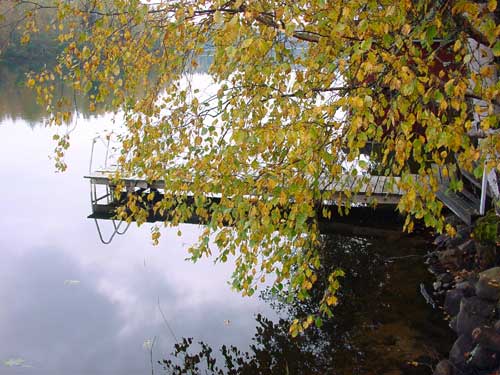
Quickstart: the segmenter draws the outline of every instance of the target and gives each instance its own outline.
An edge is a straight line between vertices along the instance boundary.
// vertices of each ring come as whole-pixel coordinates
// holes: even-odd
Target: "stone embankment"
[[[456,333],[457,338],[449,353],[449,357],[440,361],[434,371],[434,375],[466,375],[473,374],[500,375],[500,268],[495,245],[485,246],[471,239],[469,228],[461,227],[457,237],[452,239],[443,237],[437,239],[438,250],[434,252],[428,260],[430,269],[436,276],[436,281],[433,286],[433,298],[441,302],[446,316],[449,320],[451,329]]]

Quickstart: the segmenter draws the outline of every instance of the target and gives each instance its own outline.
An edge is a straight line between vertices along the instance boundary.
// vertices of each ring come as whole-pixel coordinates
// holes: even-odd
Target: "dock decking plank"
[[[367,189],[369,185],[370,177],[365,176],[367,175],[363,175],[361,176],[360,177],[360,187],[358,193],[361,194],[365,194]]]
[[[383,189],[386,179],[386,177],[384,176],[380,176],[377,182],[374,192],[377,195],[383,194]]]
[[[400,195],[399,192],[399,190],[397,186],[397,177],[386,177],[386,180],[384,186],[384,193],[387,194]]]
[[[349,191],[353,192],[357,189],[356,194],[370,195],[393,194],[402,195],[402,191],[396,188],[400,178],[395,176],[392,188],[390,184],[390,177],[382,176],[373,176],[359,175],[355,176],[349,175],[342,175],[336,182],[328,184],[324,184],[323,188],[334,193],[340,193]],[[148,188],[153,187],[161,190],[165,186],[164,181],[159,180],[149,183],[144,178],[140,178],[136,176],[129,176],[125,177],[121,177],[121,181],[124,183],[125,187],[132,188]],[[84,177],[91,180],[94,184],[109,185],[112,179],[112,172],[98,171]]]
[[[373,195],[376,187],[379,176],[371,176],[367,186],[366,193],[369,195]]]
[[[330,193],[336,204],[341,204],[349,192],[353,195],[351,198],[353,203],[369,203],[375,200],[388,204],[397,204],[404,191],[398,186],[401,182],[401,177],[396,177],[360,175],[355,176],[348,174],[337,177],[336,181],[324,179],[320,183],[320,187],[326,193]],[[464,197],[449,192],[445,187],[448,177],[443,176],[442,170],[436,165],[432,165],[432,171],[440,183],[441,187],[437,193],[437,197],[450,209],[465,222],[471,222],[471,218],[477,214],[477,202],[470,196],[465,195]],[[165,182],[161,180],[149,182],[144,178],[136,176],[127,176],[119,178],[127,191],[129,191],[137,188],[142,189],[152,188],[161,189],[165,189]],[[94,184],[111,186],[115,171],[100,170],[84,177],[90,180]],[[419,183],[420,179],[417,175],[409,175],[407,178],[413,183]]]
[[[358,178],[357,174],[356,176],[351,175],[351,183],[349,185],[348,189],[350,192],[354,192],[354,190],[358,182]]]

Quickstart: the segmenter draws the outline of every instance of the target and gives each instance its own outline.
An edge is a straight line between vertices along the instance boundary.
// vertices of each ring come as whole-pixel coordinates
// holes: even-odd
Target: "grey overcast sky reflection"
[[[151,370],[147,351],[143,346],[144,341],[157,336],[154,359],[159,360],[172,351],[174,340],[166,327],[158,307],[158,297],[164,313],[177,337],[190,336],[210,343],[215,349],[225,343],[247,348],[255,328],[254,313],[262,311],[272,314],[257,298],[244,298],[232,291],[227,283],[231,271],[229,265],[214,265],[210,259],[195,264],[185,261],[187,248],[201,228],[188,225],[182,226],[183,237],[176,236],[177,228],[165,229],[160,247],[152,246],[148,227],[137,230],[133,225],[125,236],[117,238],[108,247],[100,244],[93,221],[86,218],[90,211],[88,185],[82,177],[87,171],[91,140],[103,124],[109,123],[110,117],[82,120],[72,136],[68,158],[69,170],[62,174],[53,173],[54,167],[48,157],[53,146],[52,130],[41,127],[30,128],[24,121],[4,119],[0,125],[0,167],[3,171],[4,182],[0,187],[3,214],[0,219],[3,234],[0,239],[3,260],[0,264],[0,296],[4,302],[0,314],[0,374],[17,374],[138,374]]]

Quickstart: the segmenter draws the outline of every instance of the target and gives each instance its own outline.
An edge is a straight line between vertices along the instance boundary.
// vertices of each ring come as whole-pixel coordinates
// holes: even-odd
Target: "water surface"
[[[425,302],[418,291],[420,281],[430,279],[419,257],[387,263],[387,257],[410,253],[422,254],[425,249],[411,246],[411,241],[392,244],[362,240],[330,237],[325,248],[325,264],[344,267],[348,272],[335,318],[320,330],[312,330],[296,340],[291,340],[287,333],[290,316],[310,312],[314,304],[282,304],[270,297],[243,298],[229,288],[230,264],[216,265],[205,259],[196,264],[185,261],[187,249],[201,231],[200,226],[182,225],[182,237],[177,236],[177,228],[164,228],[161,244],[155,248],[151,243],[149,226],[131,227],[125,236],[117,237],[107,246],[100,243],[94,222],[86,218],[90,211],[89,184],[82,177],[88,170],[91,143],[95,135],[111,127],[111,115],[81,115],[71,137],[71,147],[67,154],[68,172],[55,174],[53,160],[48,159],[55,145],[52,137],[54,130],[43,127],[43,113],[33,102],[34,98],[12,76],[0,75],[0,169],[3,175],[0,190],[2,214],[0,218],[2,261],[0,265],[0,374],[151,374],[150,342],[155,342],[152,350],[155,373],[163,373],[158,360],[169,357],[175,343],[187,336],[206,343],[216,352],[223,345],[232,345],[250,353],[240,368],[241,373],[315,373],[364,374],[431,373],[425,366],[414,367],[407,363],[415,360],[427,363],[449,348],[446,329],[436,313]],[[220,354],[214,354],[223,368]]]

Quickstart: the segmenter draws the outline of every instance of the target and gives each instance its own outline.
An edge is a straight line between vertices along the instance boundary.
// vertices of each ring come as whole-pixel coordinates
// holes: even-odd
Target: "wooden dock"
[[[349,194],[351,204],[358,204],[375,203],[389,205],[397,205],[404,192],[398,188],[400,177],[373,176],[360,175],[356,176],[348,175],[343,175],[334,183],[324,183],[320,184],[320,189],[325,192],[325,196],[329,196],[333,206],[346,199],[346,194]],[[148,189],[163,190],[165,187],[165,182],[161,180],[150,182],[146,181],[146,179],[135,176],[125,176],[120,178],[120,182],[127,191],[133,191],[137,189]],[[90,180],[91,184],[95,185],[112,186],[114,172],[110,171],[100,170],[83,177]],[[418,175],[413,175],[415,180]],[[217,198],[217,193],[212,196]],[[330,205],[326,201],[325,205]]]
[[[319,219],[319,226],[322,233],[335,233],[339,234],[397,239],[401,236],[404,219],[395,208],[404,192],[398,188],[399,177],[391,178],[383,176],[357,176],[345,175],[340,177],[336,183],[322,184],[321,188],[329,198],[318,204],[317,209]],[[92,212],[87,218],[94,219],[101,241],[106,244],[110,243],[114,237],[125,233],[129,225],[124,229],[119,227],[124,222],[116,219],[116,209],[126,203],[128,194],[141,194],[145,199],[150,192],[154,192],[154,199],[145,207],[148,211],[146,221],[151,223],[158,222],[170,221],[171,217],[169,212],[160,213],[151,207],[163,198],[166,183],[161,180],[149,182],[142,178],[135,176],[123,176],[117,181],[113,178],[115,171],[99,170],[84,177],[90,181],[91,189]],[[108,239],[104,237],[99,224],[99,220],[107,220],[112,221],[114,230]],[[349,215],[337,215],[337,206],[347,199],[354,204],[350,209]],[[207,222],[193,213],[190,217],[182,221],[189,224],[203,224]],[[182,203],[189,205],[194,204],[194,193],[182,193]],[[221,197],[217,194],[207,194],[207,202],[218,203]],[[332,219],[322,218],[319,214],[326,208],[332,213]],[[122,187],[120,193],[115,195],[115,186],[118,182]],[[376,210],[371,203],[377,203]]]
[[[332,208],[339,205],[348,200],[354,206],[363,206],[370,207],[367,211],[371,209],[371,204],[375,203],[379,206],[388,207],[397,217],[396,207],[404,193],[398,186],[401,177],[372,176],[362,175],[354,176],[346,174],[341,176],[333,183],[320,183],[320,188],[328,199],[321,202],[318,206],[318,212],[326,207]],[[88,217],[96,219],[114,219],[116,208],[126,202],[127,194],[148,191],[155,191],[158,196],[160,200],[166,185],[165,181],[159,180],[152,182],[137,176],[121,176],[118,182],[124,187],[117,200],[112,193],[117,182],[114,178],[115,171],[109,170],[97,170],[84,177],[91,182],[92,214]],[[439,168],[433,166],[434,174],[438,181],[439,188],[435,195],[445,206],[464,222],[470,225],[479,212],[479,201],[476,194],[466,189],[459,193],[451,191],[449,178],[444,175]],[[147,221],[161,221],[168,220],[168,216],[161,216],[151,213]],[[221,196],[217,194],[207,194],[207,198],[214,202],[218,202]],[[194,193],[182,194],[187,203],[194,200]],[[189,220],[190,223],[202,223],[199,218],[194,217]],[[99,186],[106,191],[100,196],[97,192]],[[418,181],[419,175],[411,175],[414,181]]]

